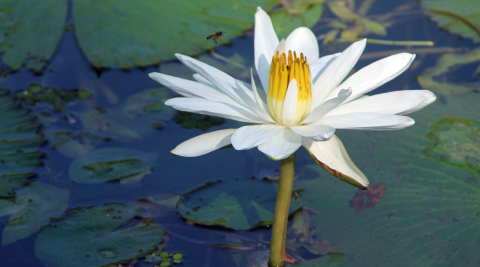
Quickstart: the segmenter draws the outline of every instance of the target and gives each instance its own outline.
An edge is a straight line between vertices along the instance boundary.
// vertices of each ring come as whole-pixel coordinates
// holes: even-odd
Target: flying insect
[[[215,43],[216,45],[217,43],[217,39],[218,39],[223,36],[224,32],[223,31],[219,31],[215,33],[211,35],[210,35],[205,39],[209,40],[207,39],[212,39]]]

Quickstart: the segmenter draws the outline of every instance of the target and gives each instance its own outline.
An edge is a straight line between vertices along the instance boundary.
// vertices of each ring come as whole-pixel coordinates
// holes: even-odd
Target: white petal
[[[288,157],[292,154],[301,146],[302,138],[301,136],[295,133],[289,129],[284,129],[279,134],[267,142],[257,147],[259,150],[264,153],[271,158],[275,160],[280,160],[284,159]]]
[[[387,114],[398,114],[403,115],[417,111],[435,101],[436,97],[431,91],[425,90],[406,90],[402,91],[398,91],[385,93],[359,99],[346,103],[337,107],[328,113],[327,116],[332,116],[352,113],[365,112],[369,112]]]
[[[365,190],[368,189],[369,182],[367,178],[352,161],[346,151],[342,143],[338,137],[335,134],[330,140],[326,141],[314,142],[308,138],[302,137],[303,145],[316,162],[329,173],[346,182]]]
[[[231,138],[234,133],[237,129],[225,129],[203,134],[190,139],[180,144],[174,149],[170,153],[181,156],[188,157],[194,157],[203,155],[226,146],[231,144]]]
[[[310,29],[306,27],[300,27],[296,29],[287,37],[285,50],[288,52],[289,50],[297,52],[296,53],[299,57],[301,52],[307,57],[307,61],[312,62],[316,61],[319,57],[319,51],[318,42],[316,37]]]
[[[376,113],[351,113],[342,115],[323,117],[314,123],[316,124],[323,124],[331,126],[337,129],[371,130],[375,131],[396,130],[405,128],[410,126],[414,124],[414,120],[408,117],[404,116],[386,114]]]
[[[334,97],[337,93],[337,92],[343,88],[352,87],[353,93],[345,102],[348,102],[379,87],[389,81],[393,79],[405,71],[411,64],[415,57],[415,54],[403,53],[390,56],[377,61],[363,68],[351,76],[334,90],[332,91],[327,99]]]
[[[251,111],[252,111],[260,118],[265,122],[268,123],[275,123],[274,121],[267,112],[258,105],[252,98],[248,96],[245,92],[238,89],[234,89],[235,93],[247,104]],[[253,94],[251,91],[250,92]]]
[[[278,38],[274,30],[272,22],[268,14],[259,7],[258,6],[255,16],[254,44],[255,62],[255,66],[258,74],[261,80],[264,90],[267,91],[268,89],[269,78],[267,70],[270,68],[271,61],[275,51],[279,43]]]
[[[207,79],[201,75],[197,73],[196,73],[192,75],[194,76],[193,77],[196,81],[205,85],[212,86],[216,86]]]
[[[296,126],[290,127],[291,130],[300,135],[306,137],[315,141],[324,141],[328,140],[333,136],[335,132],[335,128],[331,127],[327,125],[304,125],[300,126]]]
[[[277,53],[275,52],[279,52],[279,56],[281,56],[284,52],[285,54],[286,49],[285,51],[285,39],[282,39],[279,43],[275,51],[274,55]]]
[[[366,39],[365,39],[354,43],[349,47],[330,64],[320,76],[317,80],[313,86],[312,91],[312,96],[314,97],[312,100],[312,108],[314,108],[322,103],[326,98],[331,93],[333,89],[337,87],[340,83],[347,75],[351,70],[358,60],[364,49],[366,44]]]
[[[235,83],[235,79],[227,74],[215,68],[193,58],[179,54],[174,55],[185,65],[191,69],[207,79],[212,83],[219,89],[231,98],[236,101],[240,104],[246,106],[246,105],[234,92],[230,85]]]
[[[267,106],[267,99],[266,101],[267,95],[266,97],[265,91],[261,90],[257,90],[253,76],[253,72],[251,69],[251,83],[252,89],[255,99],[256,103],[266,112],[271,116],[270,112]]]
[[[294,125],[295,121],[297,108],[298,98],[298,88],[297,83],[295,79],[292,79],[289,84],[286,95],[284,101],[282,113],[282,118],[283,124],[287,127]]]
[[[334,109],[350,96],[352,92],[352,88],[347,88],[349,89],[344,89],[339,92],[337,97],[331,99],[324,102],[309,113],[305,120],[301,123],[304,124],[308,124],[316,121],[328,113],[333,109]]]
[[[244,126],[238,129],[232,137],[232,144],[236,150],[243,150],[250,149],[254,147],[258,146],[270,140],[281,132],[284,128],[283,126],[267,124],[262,125],[258,125]]]
[[[182,95],[189,97],[199,97],[211,100],[216,101],[227,103],[235,105],[239,105],[239,104],[214,86],[210,86],[200,83],[167,75],[160,73],[150,73],[149,77],[169,88],[174,91]]]
[[[312,84],[314,84],[322,73],[341,53],[337,53],[335,54],[334,54],[322,57],[317,60],[312,62],[308,60],[309,64],[310,71],[311,76]]]
[[[249,110],[235,106],[225,103],[217,102],[205,99],[195,98],[173,98],[166,101],[164,105],[171,106],[178,110],[202,114],[211,116],[215,116],[244,122],[257,123],[263,123],[263,120]]]

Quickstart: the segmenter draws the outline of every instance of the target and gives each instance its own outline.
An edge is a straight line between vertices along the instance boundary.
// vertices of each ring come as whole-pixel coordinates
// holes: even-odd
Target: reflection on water
[[[183,141],[208,131],[240,127],[242,123],[179,112],[163,105],[164,100],[174,95],[149,78],[147,73],[159,70],[157,65],[128,70],[110,69],[94,70],[83,55],[73,31],[66,31],[45,70],[38,74],[28,70],[10,71],[2,64],[1,87],[11,89],[0,97],[1,114],[0,141],[1,170],[0,193],[16,192],[18,199],[0,198],[2,240],[0,266],[69,266],[59,260],[46,260],[45,252],[51,250],[43,242],[52,238],[62,247],[59,236],[73,238],[64,244],[88,247],[91,240],[113,242],[115,246],[90,246],[99,250],[81,256],[95,265],[129,263],[132,258],[149,255],[136,261],[134,266],[153,266],[163,261],[175,261],[174,253],[183,253],[182,264],[190,266],[265,266],[270,236],[268,225],[274,198],[275,181],[250,180],[265,170],[275,170],[279,165],[256,150],[238,151],[226,148],[198,158],[175,157],[167,152]],[[374,93],[423,88],[434,91],[441,100],[412,116],[417,124],[409,129],[394,133],[338,132],[353,160],[379,189],[366,195],[356,194],[356,188],[338,181],[312,163],[309,155],[300,149],[298,155],[296,189],[294,205],[308,207],[290,218],[287,240],[290,261],[304,260],[300,266],[386,266],[390,264],[408,266],[475,266],[479,247],[472,237],[478,228],[479,165],[478,161],[479,141],[478,46],[470,39],[459,39],[455,33],[464,30],[456,21],[447,22],[435,17],[442,25],[447,25],[453,34],[439,30],[436,23],[429,21],[424,8],[415,1],[349,1],[321,2],[293,1],[283,9],[273,10],[276,25],[288,33],[288,22],[308,25],[316,33],[322,56],[343,51],[354,39],[366,37],[378,40],[368,44],[353,72],[381,58],[400,52],[416,53],[416,60],[405,73],[378,89]],[[223,70],[234,77],[248,82],[253,64],[253,35],[247,31],[245,37],[232,40],[231,44],[199,55],[201,61]],[[130,215],[109,215],[107,220],[118,221],[104,229],[94,223],[110,214],[100,210],[104,203],[127,203]],[[160,63],[160,71],[166,74],[191,79],[193,73],[178,61]],[[257,183],[270,183],[263,196],[246,185]],[[224,180],[224,184],[242,183],[229,190],[206,182]],[[420,46],[416,43],[399,44],[391,41],[433,41],[435,46]],[[143,243],[132,237],[123,240],[125,231],[142,236]],[[62,251],[69,257],[80,257],[66,245]],[[15,106],[8,96],[16,94],[23,107]],[[224,218],[207,215],[217,209],[223,209]],[[158,256],[162,247],[170,253],[165,257]],[[476,16],[460,14],[473,23]],[[236,231],[201,225],[219,225]],[[455,13],[455,8],[436,9]],[[474,31],[463,35],[473,38]],[[182,201],[177,194],[187,194]],[[39,226],[47,225],[39,234]],[[95,261],[96,257],[111,261]],[[32,108],[29,117],[25,108]],[[222,40],[230,38],[227,31]],[[73,24],[69,14],[67,24]],[[64,217],[49,221],[49,217]]]

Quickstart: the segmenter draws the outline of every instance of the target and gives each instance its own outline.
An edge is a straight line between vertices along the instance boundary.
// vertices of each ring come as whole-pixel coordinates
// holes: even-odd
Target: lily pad
[[[243,32],[253,26],[253,17],[257,6],[272,6],[278,2],[273,0],[260,0],[249,2],[241,2],[235,0],[217,1],[212,0],[189,2],[168,0],[164,1],[147,0],[143,1],[119,0],[91,1],[73,0],[73,16],[77,38],[81,48],[92,65],[98,68],[126,68],[156,64],[163,60],[169,60],[176,59],[173,53],[178,53],[190,55],[199,53],[204,50],[210,49],[216,45],[206,37],[218,31],[226,31],[226,38],[218,39],[218,43],[226,43],[229,38],[241,36]]]
[[[74,134],[70,132],[53,132],[52,148],[56,149],[60,153],[65,156],[71,158],[76,158],[87,154],[95,149],[95,146],[103,142],[111,140],[109,137],[103,137],[92,134],[88,132],[78,132]]]
[[[436,123],[439,117],[456,117],[479,121],[478,103],[480,95],[471,93],[454,97],[448,97],[446,103],[438,101],[421,111],[411,114],[416,122],[415,126],[400,131],[382,132],[363,132],[353,131],[341,133],[340,137],[354,162],[367,176],[372,184],[384,183],[379,189],[385,194],[380,198],[375,198],[375,205],[370,205],[359,212],[353,201],[356,197],[356,188],[331,178],[328,173],[316,166],[311,168],[319,172],[316,179],[298,179],[296,185],[307,189],[302,192],[302,199],[310,200],[308,207],[317,210],[320,215],[311,214],[311,220],[317,234],[336,245],[339,250],[354,257],[348,266],[388,266],[397,265],[400,261],[402,266],[475,266],[480,260],[477,252],[480,248],[480,243],[476,241],[477,230],[480,226],[477,214],[480,200],[480,175],[470,169],[460,168],[440,162],[424,154],[421,150],[431,144],[424,136],[432,130],[429,125]]]
[[[273,213],[277,191],[278,183],[262,180],[253,179],[249,180],[238,180],[209,183],[202,187],[185,194],[184,198],[178,203],[177,209],[181,216],[187,220],[201,225],[216,226],[230,229],[239,230],[252,229],[258,227],[271,225],[273,218]],[[290,214],[292,214],[300,209],[304,206],[304,202],[300,200],[298,201],[292,201],[290,207]],[[297,186],[294,191],[300,190]]]
[[[14,101],[14,97],[10,95],[9,89],[0,89],[0,197],[15,197],[14,189],[23,185],[28,184],[28,180],[37,174],[30,172],[36,167],[44,163],[39,159],[45,154],[36,150],[47,141],[40,137],[36,132],[41,125],[35,122],[36,117],[28,114],[30,110],[21,108],[21,104]]]
[[[3,230],[2,237],[2,246],[6,245],[27,237],[36,232],[44,225],[48,223],[50,217],[60,216],[68,206],[69,190],[59,188],[35,181],[25,187],[21,188],[17,191],[17,195],[14,200],[8,199],[0,199],[0,217],[9,214],[10,216]]]
[[[465,38],[471,38],[476,42],[480,42],[480,2],[468,0],[459,0],[455,1],[445,0],[422,0],[422,2],[426,7],[427,11],[431,16],[431,18],[437,22],[440,28],[456,33]]]
[[[214,126],[218,126],[223,124],[227,121],[223,118],[214,117],[206,115],[191,113],[190,112],[178,111],[176,115],[174,115],[175,122],[178,124],[182,124],[183,128],[190,129],[197,128],[205,131],[209,129]]]
[[[470,169],[477,172],[480,176],[480,125],[479,121],[454,118],[445,118],[440,120],[431,126],[432,131],[425,136],[431,141],[432,146],[425,148],[424,152],[428,155],[442,162],[456,166]]]
[[[274,27],[277,34],[279,38],[286,38],[288,34],[297,28],[303,26],[308,27],[312,27],[318,22],[321,17],[323,10],[323,4],[324,0],[301,0],[297,1],[286,1],[282,2],[284,7],[273,12],[272,12],[270,16]]]
[[[69,266],[73,267],[96,266],[108,266],[117,265],[145,255],[159,248],[166,237],[166,231],[152,219],[145,218],[141,220],[136,218],[141,212],[141,208],[135,208],[116,203],[107,203],[102,206],[80,207],[66,211],[66,218],[53,218],[48,225],[43,228],[38,235],[35,244],[35,254],[44,264],[50,267],[57,267]]]
[[[34,70],[38,72],[43,68],[55,51],[63,33],[68,0],[6,0],[0,2],[0,52],[3,62],[9,66],[12,70],[17,70],[23,67]]]
[[[471,72],[474,73],[480,59],[480,47],[471,51],[464,53],[446,53],[439,58],[435,66],[428,68],[419,76],[417,76],[417,80],[423,88],[427,88],[437,93],[444,95],[454,95],[465,94],[477,90],[480,86],[480,82],[462,83],[455,83],[448,81],[462,75],[459,73],[465,73],[465,69],[458,71],[458,67],[465,66],[468,64],[477,63],[472,68]]]
[[[69,174],[71,180],[77,183],[97,183],[121,180],[139,179],[152,172],[152,166],[156,159],[156,154],[152,153],[145,153],[134,149],[112,148],[107,148],[98,150],[97,150],[83,157],[78,158],[70,165]]]

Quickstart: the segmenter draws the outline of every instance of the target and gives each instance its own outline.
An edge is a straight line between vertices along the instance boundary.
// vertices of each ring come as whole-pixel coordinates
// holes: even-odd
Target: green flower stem
[[[294,175],[296,153],[281,161],[280,177],[279,182],[277,197],[274,214],[270,252],[270,258],[269,265],[274,267],[279,266],[283,266],[285,261],[285,247],[287,224],[289,213],[290,200],[291,200],[294,177]]]

